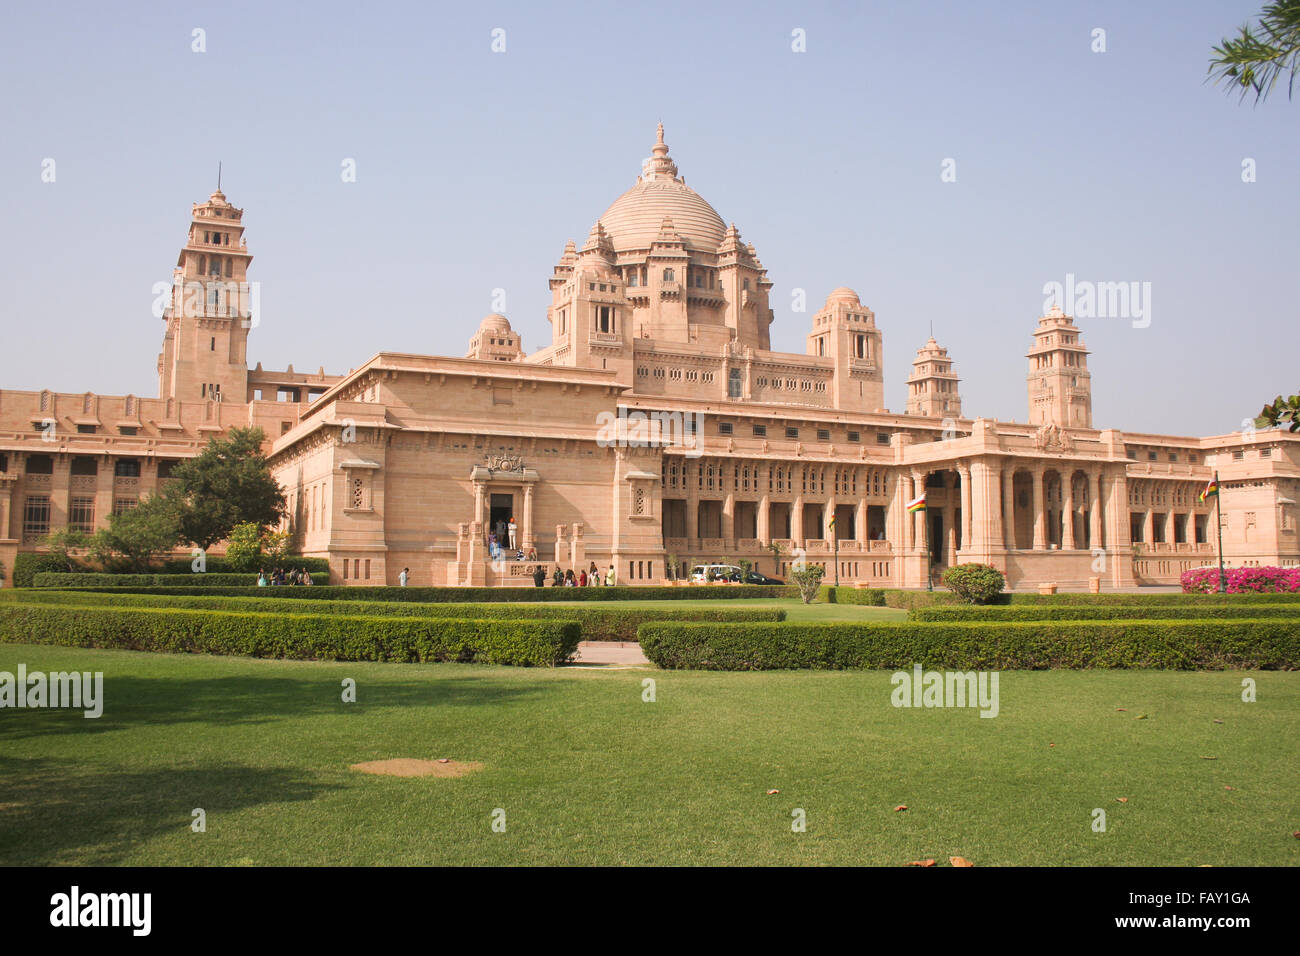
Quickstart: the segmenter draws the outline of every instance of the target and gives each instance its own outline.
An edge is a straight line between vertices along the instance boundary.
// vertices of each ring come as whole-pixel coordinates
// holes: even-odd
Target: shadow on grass
[[[418,681],[395,681],[338,666],[299,677],[248,675],[209,678],[114,676],[112,668],[104,673],[102,717],[87,720],[80,709],[0,709],[0,743],[51,735],[96,734],[147,726],[199,723],[220,726],[255,724],[313,716],[366,714],[382,707],[488,707],[537,696],[549,684],[535,683],[527,685],[468,674]],[[350,676],[356,680],[356,703],[342,703],[342,680]]]
[[[200,841],[204,836],[189,832],[194,807],[205,809],[210,831],[225,813],[266,804],[308,801],[339,787],[305,779],[301,771],[290,768],[257,768],[232,764],[201,768],[160,767],[149,771],[104,772],[46,758],[18,759],[0,756],[0,865],[113,865],[121,862],[129,851],[150,839],[177,833]],[[223,866],[234,860],[213,859],[200,862]]]

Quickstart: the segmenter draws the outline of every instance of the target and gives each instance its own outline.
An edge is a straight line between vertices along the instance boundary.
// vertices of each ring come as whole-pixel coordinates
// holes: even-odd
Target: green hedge
[[[1144,668],[1216,670],[1234,668],[1293,670],[1300,666],[1300,620],[1235,620],[1176,622],[986,622],[843,624],[736,624],[646,623],[638,630],[642,652],[655,664],[668,669],[739,670],[802,669],[905,669],[915,665],[964,670],[1071,668]]]
[[[797,590],[784,586],[700,586],[690,587],[626,586],[581,588],[395,587],[316,586],[310,587],[210,586],[198,586],[197,575],[179,576],[178,586],[123,586],[67,584],[68,575],[59,575],[60,582],[43,583],[38,586],[115,593],[144,593],[289,599],[439,603],[491,603],[579,601],[785,598],[797,596]],[[241,583],[249,580],[247,575],[240,577]]]
[[[266,557],[259,559],[260,565],[267,568],[298,569],[329,575],[329,562],[327,558],[288,556],[276,559]],[[157,573],[168,574],[192,574],[192,558],[179,558],[162,561],[158,566]],[[247,574],[248,572],[232,566],[230,561],[224,556],[206,556],[206,573],[226,573]]]
[[[1226,604],[1297,603],[1297,595],[1293,593],[1278,593],[1215,595],[1207,595],[1176,593],[1158,593],[1148,594],[1124,592],[1110,592],[1098,594],[1070,592],[1047,595],[1032,593],[1003,593],[986,607],[1016,605],[1106,606],[1127,605],[1205,607]],[[973,607],[947,590],[931,592],[916,590],[900,590],[888,589],[883,592],[885,606],[910,610],[924,607],[950,606]]]
[[[920,621],[1036,621],[1059,620],[1155,620],[1178,619],[1192,620],[1290,618],[1300,621],[1300,602],[1290,604],[1274,603],[1253,606],[1238,604],[1219,604],[1205,607],[1171,606],[1143,604],[1093,606],[1075,605],[1020,605],[993,607],[961,606],[940,606],[913,609],[909,614],[909,620]]]
[[[406,602],[366,602],[361,608],[354,602],[331,600],[286,600],[273,597],[265,598],[124,593],[36,589],[0,591],[0,602],[65,606],[107,606],[125,608],[177,608],[277,614],[363,614],[368,616],[421,618],[579,620],[582,641],[637,641],[637,626],[647,621],[715,621],[719,622],[782,621],[787,616],[783,608],[647,608],[583,607],[507,604],[421,604]]]
[[[114,574],[98,572],[73,572],[69,573],[39,573],[34,576],[33,586],[37,588],[96,588],[181,587],[185,588],[248,587],[260,591],[274,590],[278,592],[291,589],[287,587],[257,587],[257,573],[216,573],[152,574]],[[319,586],[328,586],[328,573],[312,573],[312,579]]]
[[[576,621],[431,619],[325,614],[274,614],[150,608],[70,607],[14,603],[0,607],[0,642],[51,644],[78,647],[317,660],[411,662],[455,661],[549,667],[569,660],[576,651],[581,629]]]
[[[880,588],[859,588],[844,586],[825,585],[819,589],[817,602],[851,605],[883,606],[885,602],[885,590]]]
[[[48,554],[27,552],[21,552],[16,555],[12,572],[12,586],[18,588],[32,587],[35,576],[44,573],[53,573],[66,574],[67,570],[66,565],[58,559]]]

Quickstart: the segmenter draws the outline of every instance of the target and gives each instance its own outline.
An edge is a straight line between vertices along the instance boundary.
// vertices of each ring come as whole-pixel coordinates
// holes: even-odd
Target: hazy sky
[[[1026,420],[1025,354],[1050,281],[1150,283],[1147,316],[1078,318],[1090,349],[1096,425],[1186,435],[1228,432],[1275,394],[1296,392],[1296,239],[1300,106],[1281,90],[1259,108],[1204,82],[1210,48],[1256,12],[1263,1],[1037,3],[710,4],[50,3],[8,5],[0,38],[0,261],[4,281],[0,388],[154,394],[162,322],[151,315],[154,282],[168,281],[195,202],[207,198],[223,160],[225,194],[242,209],[264,312],[249,341],[250,362],[343,373],[382,349],[461,355],[498,287],[528,353],[549,343],[547,279],[568,238],[581,243],[602,211],[634,182],[660,119],[681,174],[756,248],[773,282],[773,348],[802,353],[812,314],[834,286],[855,287],[884,332],[887,405],[901,411],[911,361],[931,326],[957,362],[966,414]],[[806,289],[810,310],[793,312],[792,290]],[[343,160],[356,160],[356,182],[342,182]],[[1243,160],[1253,160],[1257,182],[1243,183]],[[505,52],[493,53],[493,29],[504,29]],[[41,182],[44,160],[54,159],[55,182]],[[793,52],[794,30],[804,30],[807,52]],[[202,29],[207,52],[193,52],[195,28]],[[942,181],[949,158],[957,181]]]

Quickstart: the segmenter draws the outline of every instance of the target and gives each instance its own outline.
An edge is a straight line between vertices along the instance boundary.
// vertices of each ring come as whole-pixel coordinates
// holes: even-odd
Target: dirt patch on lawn
[[[462,762],[444,758],[437,760],[426,760],[410,758],[395,758],[391,759],[371,761],[351,765],[350,769],[365,773],[403,777],[413,777],[428,776],[447,778],[461,777],[482,769],[484,764],[477,762]]]

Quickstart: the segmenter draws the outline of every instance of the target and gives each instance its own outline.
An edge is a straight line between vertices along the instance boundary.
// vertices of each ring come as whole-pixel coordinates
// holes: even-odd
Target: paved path
[[[634,642],[580,642],[574,663],[578,665],[619,666],[646,666],[650,663],[642,653],[638,644]]]

